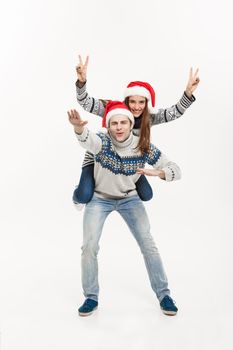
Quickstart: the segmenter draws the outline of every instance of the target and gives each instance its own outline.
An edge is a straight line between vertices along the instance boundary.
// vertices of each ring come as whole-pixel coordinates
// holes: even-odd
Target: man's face
[[[121,115],[117,115],[110,118],[109,127],[108,129],[111,134],[113,138],[119,142],[123,142],[124,141],[129,137],[131,130],[131,123],[128,117],[126,116]]]
[[[136,118],[140,116],[143,112],[146,106],[146,99],[145,97],[134,95],[136,96],[130,96],[129,99],[129,108],[131,112],[134,116]]]

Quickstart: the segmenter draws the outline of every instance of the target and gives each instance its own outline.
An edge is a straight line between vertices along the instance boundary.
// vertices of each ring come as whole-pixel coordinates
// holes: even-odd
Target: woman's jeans
[[[95,184],[94,177],[94,164],[92,164],[82,168],[82,171],[79,184],[77,188],[74,190],[73,195],[73,201],[76,203],[80,203],[85,204],[87,203],[91,200],[94,193]],[[144,175],[141,175],[139,179],[136,183],[136,189],[139,196],[141,200],[145,201],[149,201],[153,196],[153,195],[152,189],[148,181]]]
[[[127,224],[130,230],[137,242],[139,246],[145,262],[152,289],[156,294],[160,302],[165,295],[170,295],[170,292],[168,288],[168,282],[157,247],[156,247],[152,236],[150,232],[150,226],[146,211],[142,202],[137,195],[122,199],[108,199],[98,198],[95,194],[91,201],[86,205],[83,220],[83,235],[82,258],[82,284],[85,297],[98,301],[99,290],[98,275],[98,265],[97,256],[99,249],[99,241],[101,236],[104,223],[108,215],[114,210],[118,212]]]

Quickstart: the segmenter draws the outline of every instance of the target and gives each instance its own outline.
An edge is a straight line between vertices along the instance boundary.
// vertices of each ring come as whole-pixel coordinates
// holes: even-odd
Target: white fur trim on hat
[[[130,120],[132,123],[133,126],[134,124],[134,117],[132,113],[128,110],[124,108],[115,108],[117,109],[112,109],[111,111],[107,113],[106,120],[106,126],[109,127],[109,122],[111,117],[118,115],[120,115],[127,116]]]
[[[134,87],[130,87],[126,88],[124,95],[125,98],[131,96],[137,95],[138,96],[142,96],[146,98],[147,98],[147,100],[151,101],[151,97],[150,93],[146,88],[139,86],[132,86]]]

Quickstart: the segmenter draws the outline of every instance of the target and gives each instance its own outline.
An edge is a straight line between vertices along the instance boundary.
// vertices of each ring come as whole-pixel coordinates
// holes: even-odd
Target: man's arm
[[[152,169],[138,168],[137,171],[138,174],[150,176],[157,176],[164,180],[165,180],[165,172],[162,170]]]
[[[169,108],[165,109],[159,109],[157,113],[153,114],[151,114],[151,126],[172,121],[177,119],[183,115],[186,110],[190,107],[192,103],[196,100],[193,94],[197,87],[200,81],[199,77],[198,76],[198,70],[199,72],[198,68],[193,75],[193,69],[191,67],[189,74],[189,76],[186,88],[180,100],[174,105]]]
[[[164,154],[158,149],[155,146],[151,145],[150,150],[148,153],[147,158],[147,163],[153,166],[154,169],[145,169],[143,168],[137,169],[137,173],[146,175],[151,176],[157,176],[164,180],[168,181],[172,181],[179,180],[181,177],[181,171],[178,165],[167,158],[165,154]]]
[[[78,112],[75,110],[71,110],[67,112],[68,114],[70,123],[74,126],[74,130],[78,140],[81,146],[87,150],[95,154],[99,153],[102,147],[102,142],[99,136],[92,132],[86,127],[85,126],[87,123],[87,121],[83,121],[80,116]]]

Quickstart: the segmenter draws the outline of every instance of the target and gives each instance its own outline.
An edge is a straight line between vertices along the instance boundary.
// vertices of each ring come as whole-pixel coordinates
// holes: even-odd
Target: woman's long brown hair
[[[150,141],[150,126],[151,128],[150,114],[148,109],[147,100],[146,101],[146,105],[144,110],[142,114],[141,122],[139,139],[138,148],[142,154],[142,155],[147,152],[149,151]],[[124,102],[128,107],[129,109],[129,97],[127,97]]]

